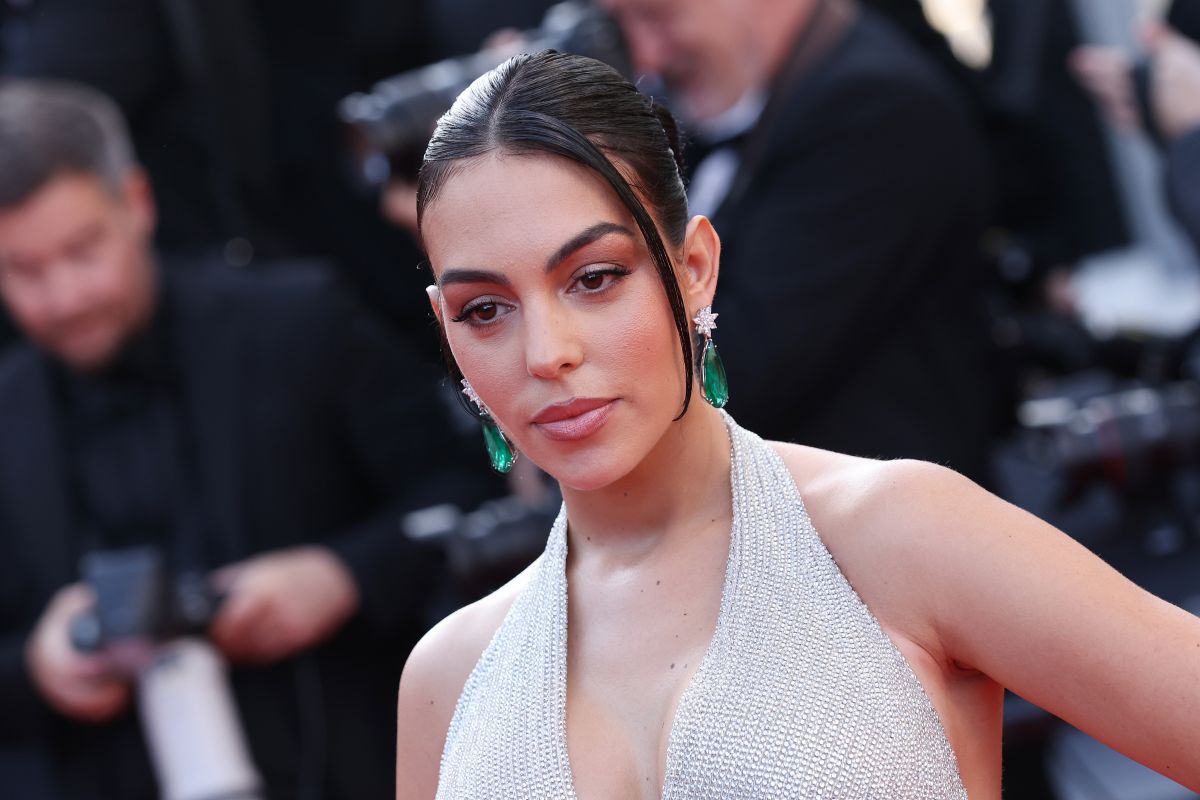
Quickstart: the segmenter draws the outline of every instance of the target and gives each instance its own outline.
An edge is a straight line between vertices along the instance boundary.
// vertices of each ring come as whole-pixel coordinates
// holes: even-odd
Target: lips
[[[616,403],[616,399],[586,398],[576,398],[566,402],[552,405],[545,408],[532,419],[534,427],[551,439],[558,441],[571,441],[581,439],[591,435],[603,425],[611,413]]]

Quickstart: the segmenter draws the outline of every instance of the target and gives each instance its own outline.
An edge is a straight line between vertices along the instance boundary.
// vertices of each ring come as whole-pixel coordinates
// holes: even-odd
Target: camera
[[[367,93],[355,93],[343,99],[338,108],[339,117],[348,128],[351,150],[355,156],[360,177],[369,185],[378,185],[393,177],[414,181],[419,169],[426,146],[439,118],[473,80],[503,62],[512,53],[507,50],[485,48],[478,53],[442,61],[380,81]],[[586,2],[571,0],[550,7],[539,28],[521,33],[522,51],[531,52],[552,49],[591,57],[604,62],[628,75],[630,71],[625,45],[618,27],[603,11]]]
[[[261,800],[261,780],[251,760],[222,657],[202,635],[221,601],[209,588],[202,573],[169,574],[162,552],[154,546],[91,552],[82,559],[81,572],[95,595],[95,606],[72,621],[70,634],[73,647],[83,652],[103,652],[135,678],[139,715],[164,800]]]
[[[1156,386],[1136,383],[1093,392],[1068,392],[1060,383],[1058,395],[1025,401],[1018,412],[1024,428],[1035,434],[1032,443],[1038,461],[1067,476],[1071,495],[1095,481],[1103,481],[1127,491],[1158,483],[1174,472],[1200,463],[1200,383],[1184,381]]]
[[[169,575],[160,551],[152,546],[118,550],[95,551],[83,556],[80,571],[96,596],[96,604],[91,610],[75,619],[71,631],[72,642],[76,649],[86,652],[109,647],[137,646],[163,642],[176,637],[201,634],[215,614],[219,599],[210,589],[202,573],[185,573],[175,576]]]
[[[509,580],[541,554],[561,504],[561,494],[548,487],[541,501],[532,503],[516,496],[509,496],[488,501],[468,514],[453,504],[442,504],[411,512],[402,520],[401,527],[405,536],[415,541],[438,547],[445,556],[447,567],[462,597],[449,601],[444,611],[452,611],[462,600],[481,597]]]
[[[1141,543],[1139,553],[1126,553],[1122,558],[1175,555],[1200,538],[1200,329],[1181,337],[1116,336],[1092,340],[1088,351],[1091,364],[1066,375],[1040,378],[1036,389],[1018,406],[1019,441],[1027,459],[1048,477],[1055,490],[1045,497],[1054,504],[1048,512],[1074,514],[1075,533],[1096,544],[1118,530],[1133,535],[1124,538]]]

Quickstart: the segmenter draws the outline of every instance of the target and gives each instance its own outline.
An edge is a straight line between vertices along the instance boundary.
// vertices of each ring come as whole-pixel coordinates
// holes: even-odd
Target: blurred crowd
[[[201,641],[230,665],[228,687],[246,749],[224,797],[357,798],[392,796],[395,687],[407,650],[440,614],[488,589],[538,552],[555,505],[553,487],[526,462],[504,479],[489,472],[477,426],[444,379],[415,228],[413,187],[421,142],[458,87],[506,53],[547,42],[603,56],[674,110],[687,144],[682,154],[692,212],[710,215],[723,243],[717,338],[731,385],[731,414],[760,435],[872,457],[926,459],[949,465],[1021,502],[1030,483],[1054,480],[1061,491],[1037,511],[1056,512],[1103,484],[1138,550],[1175,556],[1195,549],[1200,506],[1197,316],[1180,330],[1096,330],[1078,301],[1077,276],[1099,255],[1155,252],[1130,214],[1130,178],[1119,145],[1146,142],[1162,219],[1195,265],[1200,232],[1200,0],[1141,5],[1133,0],[963,0],[990,26],[990,58],[967,64],[917,0],[583,0],[566,10],[547,0],[496,3],[472,0],[5,0],[0,5],[0,755],[0,784],[14,798],[205,798],[177,773],[153,706],[172,664],[157,647],[182,637]],[[1015,753],[1008,791],[1024,798],[1050,791],[1038,775],[1025,780]]]

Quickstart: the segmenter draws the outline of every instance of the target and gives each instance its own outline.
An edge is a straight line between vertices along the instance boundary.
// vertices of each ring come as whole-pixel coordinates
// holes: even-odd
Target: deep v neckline
[[[737,453],[729,427],[730,419],[722,412],[729,438],[731,519],[722,590],[715,624],[699,664],[688,680],[671,715],[667,738],[667,751],[662,765],[663,782],[658,795],[661,800],[667,799],[677,730],[681,719],[691,708],[690,700],[696,695],[713,659],[713,653],[728,615],[728,608],[734,597],[733,587],[736,582],[736,558],[739,541],[740,524]],[[559,749],[563,755],[571,800],[579,800],[567,736],[567,655],[569,631],[568,612],[569,596],[566,569],[569,545],[569,522],[561,527],[563,540],[555,573],[559,583],[564,607],[561,635],[558,639],[562,644],[557,656],[562,659],[561,670],[563,681],[557,700],[558,729],[560,733]]]
[[[772,446],[725,417],[731,440],[731,529],[721,602],[706,651],[681,691],[668,725],[660,800],[805,797],[902,798],[909,800],[967,800],[955,757],[938,714],[912,668],[846,578],[814,528],[788,466]],[[439,777],[438,800],[508,800],[513,797],[578,799],[567,746],[567,653],[566,506],[555,521],[543,555],[463,686],[447,735]]]

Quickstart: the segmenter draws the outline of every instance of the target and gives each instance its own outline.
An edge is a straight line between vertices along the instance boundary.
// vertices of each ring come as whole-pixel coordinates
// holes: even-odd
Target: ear
[[[683,252],[683,287],[684,301],[690,317],[703,307],[712,305],[719,275],[720,241],[714,228],[706,217],[697,215],[689,221],[686,231]]]
[[[434,283],[426,287],[426,292],[430,302],[431,307],[439,325],[443,325],[442,311],[441,294],[439,287]]]
[[[157,223],[157,210],[150,181],[146,172],[141,167],[132,167],[122,180],[121,195],[132,216],[135,226],[148,239],[152,237]]]

